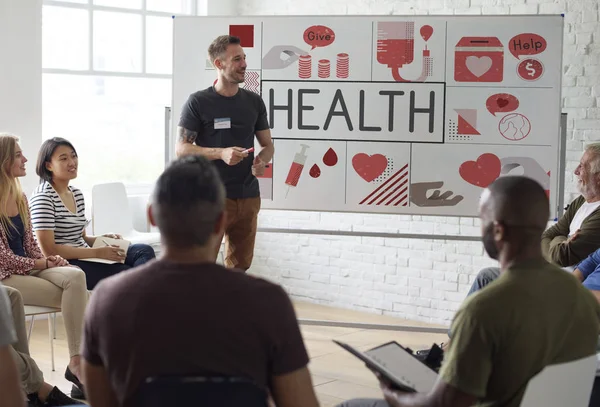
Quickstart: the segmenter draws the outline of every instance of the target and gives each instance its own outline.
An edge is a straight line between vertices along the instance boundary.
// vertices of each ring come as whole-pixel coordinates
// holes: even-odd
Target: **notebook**
[[[132,242],[122,239],[115,239],[102,236],[98,236],[96,239],[92,248],[96,248],[108,246],[117,246],[126,253],[128,249]],[[120,262],[116,261],[98,258],[84,258],[86,259],[79,259],[83,261],[88,261],[108,264],[112,264],[119,263],[123,264],[124,260]]]

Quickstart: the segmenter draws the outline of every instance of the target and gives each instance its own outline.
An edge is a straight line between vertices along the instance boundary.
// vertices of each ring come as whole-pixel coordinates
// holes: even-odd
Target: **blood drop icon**
[[[323,157],[323,163],[328,166],[332,166],[336,165],[338,161],[338,157],[334,150],[331,148],[329,148]]]
[[[309,175],[314,178],[318,178],[321,174],[321,171],[318,165],[316,164],[314,164],[311,168],[309,172]]]

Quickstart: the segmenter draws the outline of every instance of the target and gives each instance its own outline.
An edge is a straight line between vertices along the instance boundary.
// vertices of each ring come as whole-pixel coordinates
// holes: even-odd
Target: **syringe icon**
[[[294,159],[291,164],[285,183],[288,187],[286,194],[286,199],[291,187],[296,187],[298,183],[306,161],[307,157],[306,150],[310,146],[304,144],[300,144],[301,148],[301,151],[295,154]]]

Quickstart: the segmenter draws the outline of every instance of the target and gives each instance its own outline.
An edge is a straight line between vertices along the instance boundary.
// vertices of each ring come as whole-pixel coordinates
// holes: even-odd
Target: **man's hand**
[[[265,171],[266,163],[261,159],[259,155],[257,155],[254,160],[252,168],[252,174],[257,177],[263,176]]]
[[[399,407],[401,406],[399,402],[399,397],[405,393],[397,390],[394,390],[392,384],[378,372],[371,369],[374,374],[375,374],[379,381],[380,387],[383,393],[385,399],[391,407]]]
[[[580,231],[580,229],[578,229],[570,236],[569,236],[565,243],[567,244],[577,239],[578,235]]]
[[[231,147],[227,148],[224,148],[221,153],[221,158],[227,165],[232,166],[236,165],[242,161],[242,160],[248,156],[248,153],[244,153],[245,149],[241,147]]]
[[[577,268],[571,273],[578,279],[578,281],[582,282],[584,281],[584,277],[581,271]]]
[[[69,265],[68,261],[63,258],[57,255],[47,256],[48,268],[56,267],[60,267]]]

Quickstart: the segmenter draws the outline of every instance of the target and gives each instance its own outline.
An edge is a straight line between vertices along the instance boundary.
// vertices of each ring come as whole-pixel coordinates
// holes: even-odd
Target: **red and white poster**
[[[177,117],[190,94],[215,82],[217,73],[205,57],[210,41],[222,34],[238,36],[248,64],[241,87],[262,96],[275,146],[275,155],[260,183],[263,208],[374,213],[476,216],[479,197],[483,189],[500,176],[527,175],[541,184],[547,192],[553,212],[557,207],[560,167],[559,163],[563,25],[562,16],[477,16],[389,15],[379,16],[269,16],[174,18],[173,118]],[[177,120],[173,120],[172,134],[176,134]]]

